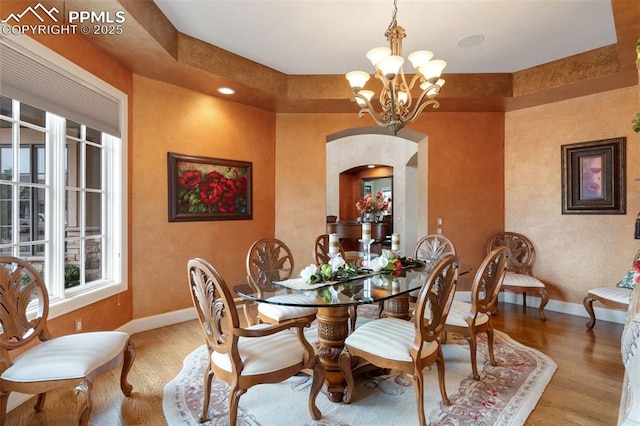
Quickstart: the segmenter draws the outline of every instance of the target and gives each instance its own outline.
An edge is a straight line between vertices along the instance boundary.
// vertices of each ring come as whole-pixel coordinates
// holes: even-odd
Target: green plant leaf
[[[637,112],[632,121],[632,128],[634,132],[639,133],[640,133],[640,111],[638,114]]]

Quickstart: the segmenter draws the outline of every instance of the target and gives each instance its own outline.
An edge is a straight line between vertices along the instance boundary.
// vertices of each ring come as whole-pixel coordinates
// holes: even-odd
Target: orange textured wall
[[[429,135],[429,232],[435,232],[435,218],[440,215],[444,220],[444,233],[451,237],[458,248],[462,264],[476,268],[484,257],[486,242],[492,234],[503,229],[504,218],[503,143],[503,113],[451,113],[425,112],[418,121],[409,126],[413,130]],[[360,119],[354,114],[278,114],[276,129],[277,150],[276,155],[276,235],[290,245],[298,265],[310,262],[315,236],[325,232],[326,203],[325,198],[325,147],[327,135],[350,128],[371,125],[371,120]]]
[[[486,245],[492,235],[504,229],[504,115],[500,113],[438,113],[428,117],[429,123],[420,123],[412,128],[417,131],[421,131],[429,135],[429,180],[428,191],[429,231],[435,233],[437,216],[443,219],[443,233],[452,239],[456,247],[462,266],[466,268],[471,267],[475,271],[486,254]]]
[[[274,235],[274,193],[275,117],[273,113],[212,97],[136,75],[134,81],[133,123],[135,144],[131,158],[132,182],[132,271],[134,285],[133,311],[134,319],[190,307],[192,303],[187,284],[186,264],[189,258],[201,257],[211,262],[231,286],[244,274],[246,253],[253,240]],[[253,162],[253,220],[178,222],[168,222],[167,152]]]
[[[537,249],[537,257],[533,272],[546,283],[551,300],[565,301],[576,304],[577,312],[583,314],[582,299],[591,287],[614,286],[628,270],[640,244],[634,237],[634,222],[640,210],[640,182],[633,181],[640,176],[640,135],[632,132],[631,120],[638,108],[638,88],[632,87],[512,112],[506,114],[505,139],[506,184],[505,211],[506,229],[529,235]],[[561,145],[626,136],[626,185],[627,215],[562,215]]]

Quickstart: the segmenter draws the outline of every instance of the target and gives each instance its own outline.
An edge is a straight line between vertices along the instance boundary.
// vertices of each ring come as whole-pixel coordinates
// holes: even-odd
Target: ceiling
[[[161,81],[216,97],[224,97],[216,89],[222,86],[232,87],[237,92],[227,100],[279,113],[356,113],[344,73],[353,70],[372,72],[372,66],[364,54],[372,48],[387,45],[384,35],[393,15],[393,0],[39,0],[44,5],[65,10],[96,10],[112,14],[125,12],[121,35],[86,34],[85,39],[136,75]],[[448,63],[443,75],[447,82],[438,98],[440,102],[438,112],[461,111],[504,112],[639,84],[635,48],[640,32],[640,0],[398,0],[397,22],[406,29],[403,55],[425,48]],[[482,43],[469,47],[460,47],[457,42],[469,35],[483,35]],[[377,82],[372,79],[367,84],[375,91]],[[414,74],[409,63],[404,73]]]
[[[602,0],[398,0],[397,21],[407,32],[403,47],[405,57],[414,50],[432,50],[435,58],[447,60],[446,73],[511,73],[617,43],[611,1]],[[384,33],[391,20],[394,8],[392,0],[214,0],[208,1],[186,0],[153,0],[178,31],[289,75],[342,74],[352,70],[371,71],[372,65],[364,56],[369,49],[380,46],[388,46]],[[459,47],[458,42],[469,36],[474,36],[470,40],[485,38],[480,44],[469,47]]]

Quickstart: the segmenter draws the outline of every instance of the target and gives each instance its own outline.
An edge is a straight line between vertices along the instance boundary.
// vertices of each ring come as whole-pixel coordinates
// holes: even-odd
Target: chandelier
[[[439,102],[435,99],[444,83],[440,76],[447,63],[442,60],[432,60],[433,52],[422,50],[411,53],[408,57],[416,72],[408,85],[403,70],[404,59],[402,55],[402,39],[406,37],[406,32],[401,26],[397,25],[397,0],[394,0],[394,9],[391,21],[385,33],[386,38],[390,44],[390,48],[384,47],[378,47],[370,50],[366,55],[375,68],[374,76],[383,84],[379,99],[382,110],[377,114],[371,102],[375,93],[370,90],[363,90],[365,84],[370,78],[370,74],[363,71],[353,71],[345,74],[353,92],[351,100],[356,102],[360,107],[359,116],[362,117],[366,113],[370,114],[378,125],[389,128],[395,135],[404,125],[415,121],[423,110],[431,104],[434,108],[439,108]],[[417,98],[413,98],[411,91],[418,81],[422,91]]]

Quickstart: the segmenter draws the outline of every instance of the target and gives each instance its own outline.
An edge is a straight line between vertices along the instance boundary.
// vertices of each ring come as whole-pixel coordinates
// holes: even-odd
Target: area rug
[[[424,370],[425,382],[425,412],[430,425],[522,425],[534,408],[556,369],[556,364],[547,356],[512,339],[506,333],[495,331],[495,354],[498,366],[493,367],[488,362],[486,340],[481,338],[479,343],[478,364],[481,381],[472,380],[468,345],[460,335],[450,333],[447,344],[443,345],[446,367],[446,389],[452,404],[448,406],[442,405],[438,385],[436,368]],[[259,385],[251,388],[240,399],[238,414],[238,425],[284,426],[289,425],[332,426],[385,425],[419,425],[413,384],[409,377],[402,373],[386,375],[363,375],[358,377],[353,402],[349,404],[330,402],[322,392],[316,401],[323,415],[319,421],[312,420],[307,407],[308,395],[311,379],[307,376],[296,376],[282,383]],[[164,387],[163,408],[168,425],[197,425],[202,402],[203,375],[206,364],[206,349],[204,344],[186,357],[182,372]],[[208,416],[210,420],[204,425],[228,425],[228,385],[214,379]]]

